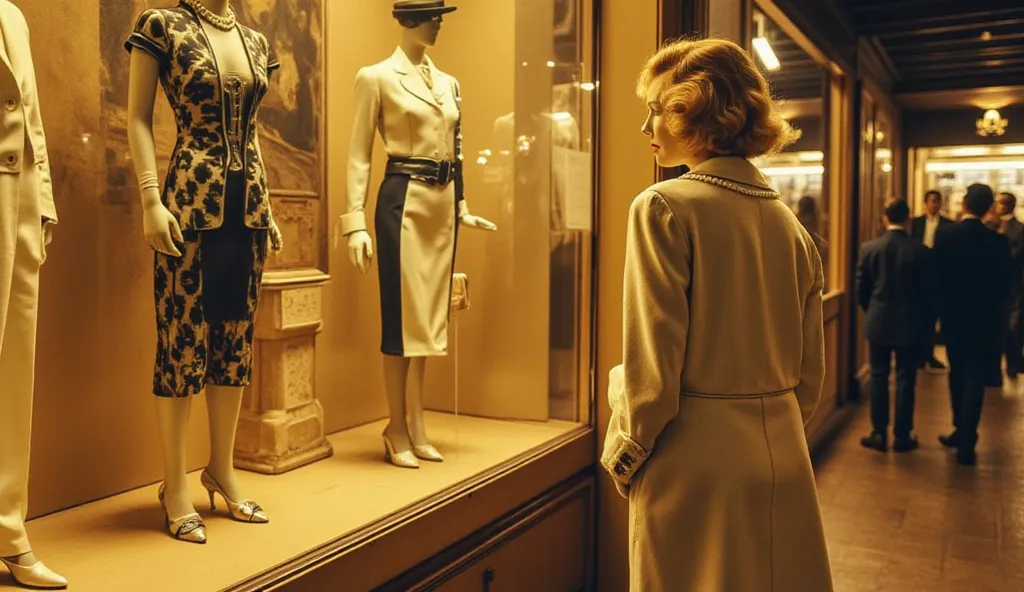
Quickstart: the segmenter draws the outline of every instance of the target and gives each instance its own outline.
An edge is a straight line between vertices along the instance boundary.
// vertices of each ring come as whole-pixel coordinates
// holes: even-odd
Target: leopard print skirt
[[[183,232],[184,242],[177,245],[182,258],[155,253],[154,281],[157,327],[157,347],[153,390],[157,397],[187,397],[199,393],[206,385],[243,386],[250,383],[252,371],[254,324],[267,252],[267,231],[247,228],[244,223],[245,173],[233,173],[228,177],[223,226],[213,230]]]

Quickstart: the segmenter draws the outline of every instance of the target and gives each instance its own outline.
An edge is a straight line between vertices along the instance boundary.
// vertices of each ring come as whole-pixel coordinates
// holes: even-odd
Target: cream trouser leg
[[[26,515],[29,468],[38,294],[38,281],[41,257],[41,216],[38,200],[34,165],[30,163],[19,176],[0,174],[0,557],[7,557],[31,551],[24,525]]]

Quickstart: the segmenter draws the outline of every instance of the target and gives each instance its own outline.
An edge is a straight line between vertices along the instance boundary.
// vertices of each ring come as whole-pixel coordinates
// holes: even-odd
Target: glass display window
[[[830,74],[828,70],[763,11],[756,7],[752,12],[751,50],[759,67],[767,79],[786,119],[801,132],[800,138],[779,154],[762,156],[753,161],[767,177],[814,239],[825,266],[826,290],[831,290],[830,252],[828,246],[831,239],[829,212],[829,196],[825,182],[827,166]]]
[[[428,359],[423,403],[439,412],[499,420],[587,422],[588,403],[581,403],[580,364],[587,365],[580,339],[588,320],[587,290],[592,212],[591,164],[594,85],[590,61],[586,2],[561,0],[528,7],[512,2],[486,7],[467,4],[441,17],[435,43],[425,49],[431,71],[457,88],[465,205],[472,214],[496,225],[494,233],[460,224],[452,271],[467,274],[472,308],[457,315],[458,342],[449,355]],[[357,79],[373,70],[392,74],[410,59],[401,46],[404,30],[388,11],[369,4],[349,13],[337,34],[340,39],[371,28],[383,32],[355,50],[339,43],[328,100],[337,109],[331,123],[332,151],[340,165],[332,178],[331,215],[342,220],[350,211],[353,199],[363,199],[367,219],[379,215],[389,165],[410,152],[390,130],[357,129],[360,108]],[[373,274],[357,275],[343,255],[332,261],[332,275],[347,284],[327,293],[337,295],[337,306],[328,314],[353,338],[353,346],[320,355],[328,367],[319,384],[352,383],[355,369],[380,364],[378,291],[384,287]],[[425,101],[404,87],[420,84],[419,74],[406,73],[395,90],[411,95],[387,97],[387,81],[381,77],[375,118],[388,119],[402,100]],[[359,374],[350,396],[372,401],[370,416],[378,416],[384,405],[382,378],[376,373]],[[356,158],[370,157],[364,196],[354,198],[352,176]],[[379,226],[368,228],[379,250],[387,248]],[[342,412],[343,426],[361,424],[364,418]],[[345,241],[343,224],[335,229]],[[380,267],[382,254],[372,265]]]
[[[596,67],[594,3],[588,0],[445,2],[443,10],[402,12],[392,1],[230,0],[246,59],[229,68],[217,45],[238,40],[199,13],[208,0],[27,0],[17,3],[28,23],[60,222],[42,274],[29,529],[50,566],[65,571],[75,589],[131,589],[142,571],[151,590],[221,589],[249,581],[322,545],[355,546],[409,523],[587,432],[592,421],[592,313]],[[164,425],[154,416],[154,371],[162,316],[188,307],[177,286],[216,285],[219,276],[185,264],[175,284],[163,285],[143,229],[149,212],[140,201],[140,163],[130,122],[132,61],[138,51],[147,51],[154,61],[152,136],[158,197],[194,244],[222,204],[205,182],[234,154],[247,182],[237,215],[268,244],[255,243],[263,275],[245,295],[253,313],[239,339],[251,342],[240,375],[241,411],[233,442],[239,487],[270,516],[266,527],[231,520],[220,496],[211,510],[200,474],[219,447],[211,437],[221,419],[209,387],[180,406],[188,420],[182,433],[189,494],[212,544],[194,547],[170,537],[156,492],[165,478]],[[210,120],[211,143],[223,136],[223,151],[200,155],[196,118]],[[109,563],[131,555],[130,574]],[[183,172],[200,177],[166,190]],[[174,317],[199,329],[198,313]],[[363,270],[352,264],[355,250],[367,259]],[[254,124],[236,129],[235,117]]]

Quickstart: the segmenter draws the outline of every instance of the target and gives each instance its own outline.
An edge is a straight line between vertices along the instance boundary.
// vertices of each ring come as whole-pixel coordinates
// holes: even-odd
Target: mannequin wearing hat
[[[347,238],[350,259],[360,272],[366,273],[374,252],[364,210],[367,196],[374,137],[380,131],[389,159],[375,209],[374,222],[377,245],[384,378],[390,421],[382,436],[387,460],[398,467],[419,468],[419,460],[440,462],[444,459],[427,438],[423,417],[422,392],[426,357],[446,355],[451,285],[458,226],[495,232],[495,224],[470,212],[463,193],[460,88],[456,79],[438,69],[425,52],[436,43],[444,14],[455,11],[441,0],[404,0],[393,4],[393,14],[401,28],[401,43],[390,58],[359,70],[355,80],[356,112],[350,147],[347,184],[347,211],[340,219],[341,231]]]

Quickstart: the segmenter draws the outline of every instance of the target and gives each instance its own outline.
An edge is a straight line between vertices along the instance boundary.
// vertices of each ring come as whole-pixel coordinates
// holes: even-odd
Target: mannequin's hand
[[[351,262],[361,273],[365,273],[368,269],[373,256],[373,250],[372,241],[369,234],[364,230],[351,233],[348,237],[348,248]]]
[[[464,214],[459,218],[462,225],[472,228],[493,232],[497,230],[497,226],[484,218],[470,214]]]
[[[144,209],[144,233],[146,241],[154,251],[181,258],[181,253],[176,246],[174,240],[183,243],[184,239],[178,222],[166,207],[162,204],[157,204]]]
[[[268,239],[270,252],[275,254],[281,252],[283,249],[283,238],[278,226],[272,219],[270,227],[268,230]]]
[[[47,248],[53,239],[53,230],[52,225],[48,222],[44,222],[42,227],[41,240],[41,258],[40,265],[45,264],[47,257]]]
[[[629,498],[630,487],[627,485],[623,485],[615,480],[614,483],[618,493],[624,498],[628,500]]]

